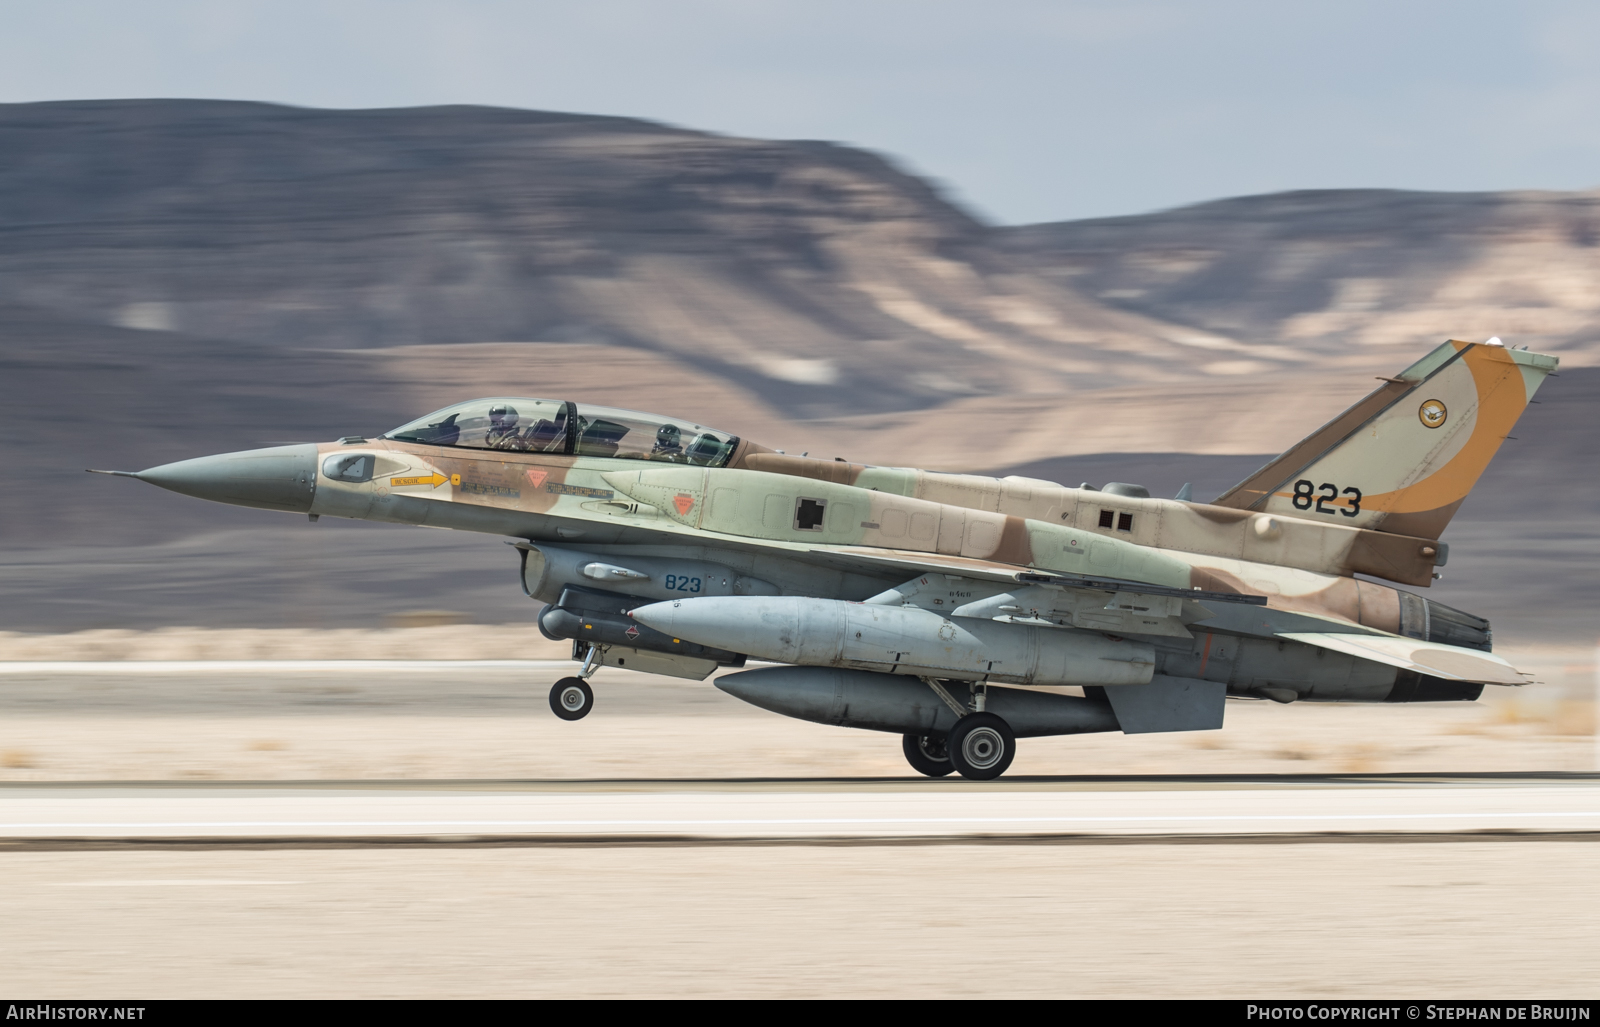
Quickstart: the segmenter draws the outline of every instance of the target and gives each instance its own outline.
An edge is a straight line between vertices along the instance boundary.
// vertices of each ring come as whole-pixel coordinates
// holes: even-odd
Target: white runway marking
[[[1061,791],[894,791],[829,793],[447,792],[332,793],[260,788],[213,789],[203,793],[71,792],[43,787],[0,792],[0,837],[338,837],[457,834],[636,836],[687,834],[711,836],[901,836],[922,833],[1022,834],[1046,831],[1111,834],[1349,831],[1447,831],[1520,829],[1590,831],[1600,829],[1600,787],[1586,783],[1563,787],[1398,787],[1111,792]]]
[[[1186,824],[1458,820],[1463,819],[1600,818],[1600,811],[1553,811],[1547,812],[1355,814],[1345,815],[1235,815],[1170,817],[964,817],[849,818],[845,817],[789,818],[586,820],[407,820],[290,821],[48,822],[2,824],[0,829],[179,830],[209,828],[288,829],[350,828],[459,829],[597,829],[810,826],[1002,825],[1085,824]]]

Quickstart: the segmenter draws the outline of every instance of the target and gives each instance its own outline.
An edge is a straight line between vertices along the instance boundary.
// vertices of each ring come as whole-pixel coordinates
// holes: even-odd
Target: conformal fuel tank
[[[948,618],[923,609],[790,596],[729,596],[672,600],[635,608],[630,616],[646,625],[676,637],[766,660],[806,666],[843,667],[909,675],[1041,685],[1128,685],[1149,683],[1155,670],[1152,646],[1080,630],[1029,627],[974,618]]]

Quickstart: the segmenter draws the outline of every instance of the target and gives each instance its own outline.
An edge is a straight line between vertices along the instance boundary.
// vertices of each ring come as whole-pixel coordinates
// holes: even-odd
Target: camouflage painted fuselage
[[[1026,730],[1183,730],[1220,725],[1223,693],[1278,700],[1405,701],[1476,698],[1485,684],[1522,684],[1522,675],[1493,653],[1488,622],[1364,576],[1426,588],[1449,553],[1439,536],[1556,360],[1496,344],[1445,343],[1211,504],[1151,498],[1142,487],[1114,483],[1102,489],[793,457],[691,422],[570,401],[511,397],[459,403],[382,436],[205,457],[126,474],[189,495],[246,506],[489,533],[516,539],[526,594],[548,605],[539,626],[594,662],[697,678],[750,656],[807,668],[871,673],[864,679],[743,674],[744,698],[803,717],[790,695],[821,688],[815,719],[855,726],[928,730],[957,709],[940,680],[1102,689],[1117,715],[1014,707]],[[906,701],[898,674],[932,685]]]
[[[1042,630],[1082,630],[1140,638],[1152,647],[1154,672],[1227,682],[1230,692],[1286,699],[1396,700],[1416,678],[1515,685],[1523,679],[1489,649],[1488,623],[1389,586],[1354,577],[1359,573],[1426,588],[1448,551],[1438,536],[1555,360],[1501,347],[1450,342],[1212,504],[1150,498],[1139,489],[1076,489],[1038,480],[949,474],[792,457],[738,439],[718,467],[663,460],[428,444],[389,438],[320,445],[319,467],[339,456],[372,455],[368,481],[316,477],[311,513],[493,533],[523,539],[526,590],[542,602],[555,603],[565,587],[603,585],[645,599],[742,594],[807,596],[863,602],[917,577],[927,586],[904,603],[942,614],[980,599],[1015,592],[1020,573],[1101,579],[1178,589],[1265,596],[1265,606],[1114,601],[1069,592],[1024,610],[1013,604],[994,619]],[[649,560],[654,570],[613,585],[582,570],[589,558],[621,564]],[[840,666],[876,666],[841,657]]]

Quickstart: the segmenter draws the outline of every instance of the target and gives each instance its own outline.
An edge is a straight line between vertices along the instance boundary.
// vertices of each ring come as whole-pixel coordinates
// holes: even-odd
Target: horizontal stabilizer
[[[1524,685],[1528,680],[1504,659],[1486,652],[1395,636],[1312,632],[1282,632],[1278,637],[1417,672],[1429,676],[1465,682],[1504,685]]]

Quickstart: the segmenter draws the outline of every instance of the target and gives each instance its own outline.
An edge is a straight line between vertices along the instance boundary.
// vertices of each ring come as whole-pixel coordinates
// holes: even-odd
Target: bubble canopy
[[[499,397],[468,401],[438,410],[381,436],[386,440],[469,449],[512,451],[641,460],[719,467],[729,462],[739,441],[735,436],[686,421],[645,413],[574,402],[520,397]]]

